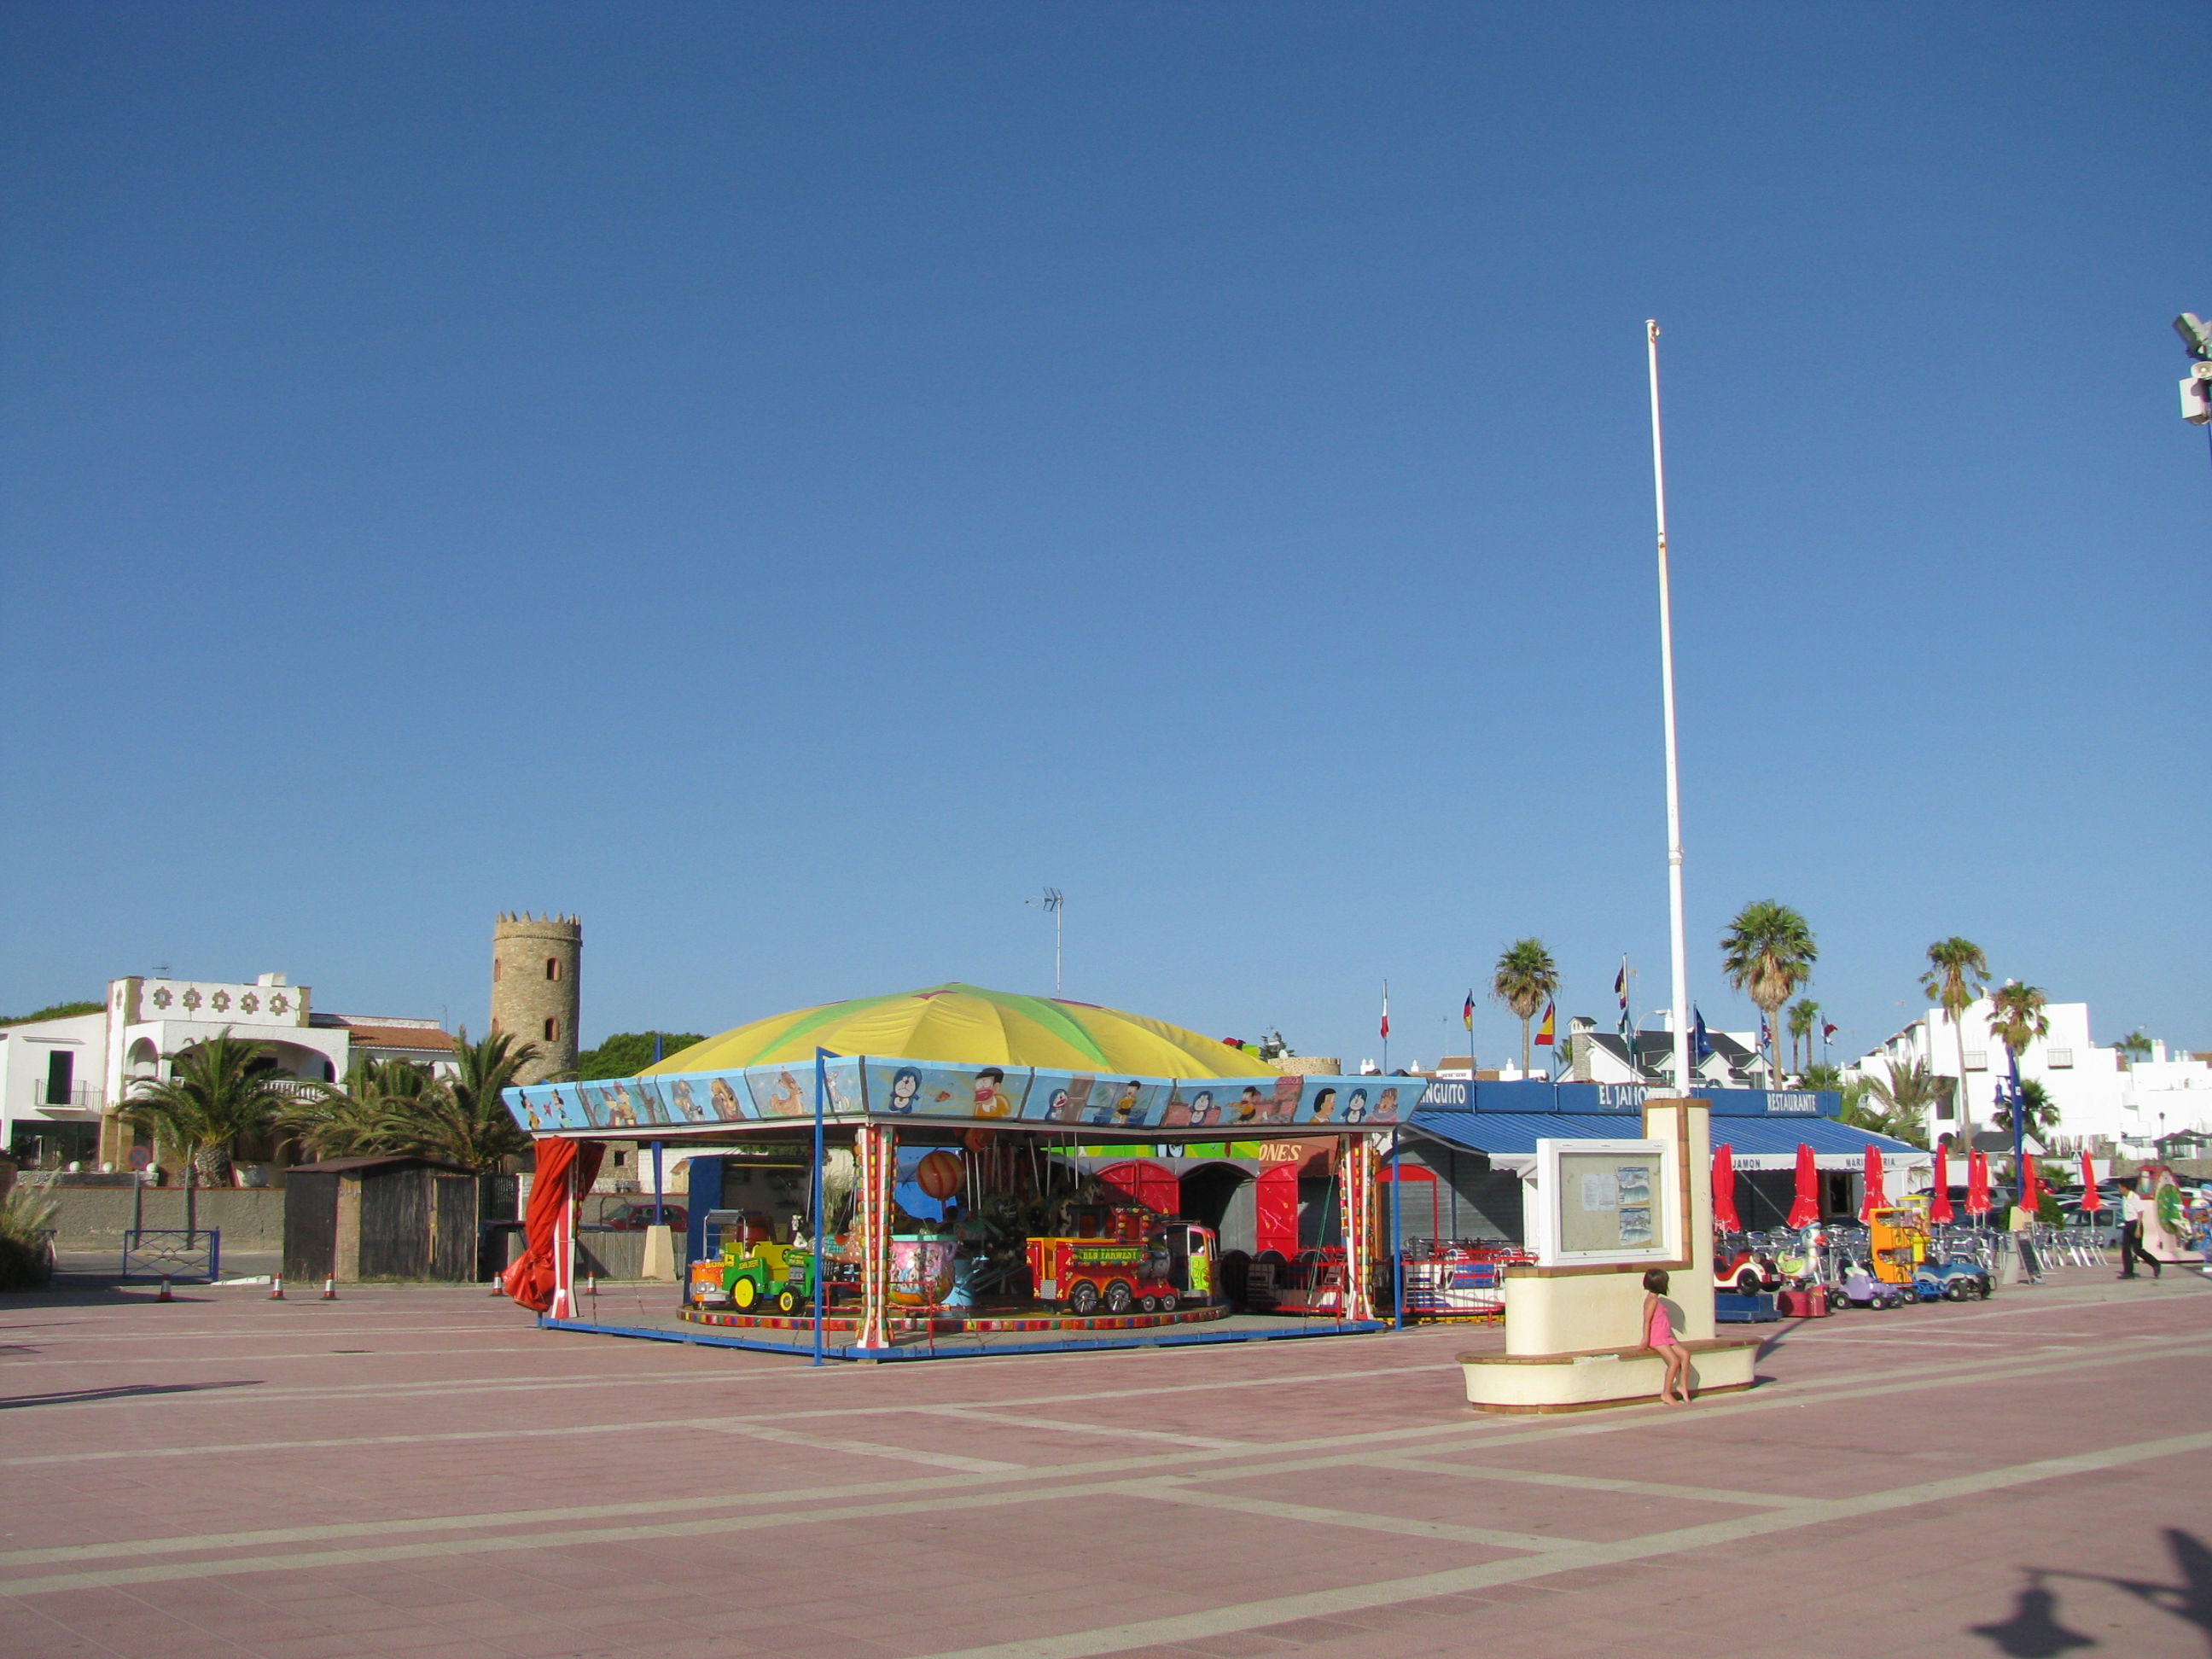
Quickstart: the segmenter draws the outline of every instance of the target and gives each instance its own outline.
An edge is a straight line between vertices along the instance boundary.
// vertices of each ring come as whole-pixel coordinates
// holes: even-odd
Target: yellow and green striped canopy
[[[647,1075],[734,1069],[764,1064],[812,1060],[817,1047],[842,1054],[967,1065],[1018,1066],[1161,1078],[1234,1078],[1265,1074],[1270,1068],[1250,1054],[1198,1033],[1143,1016],[1077,1002],[998,992],[956,982],[924,990],[859,999],[787,1012],[744,1024],[696,1044],[648,1068]]]

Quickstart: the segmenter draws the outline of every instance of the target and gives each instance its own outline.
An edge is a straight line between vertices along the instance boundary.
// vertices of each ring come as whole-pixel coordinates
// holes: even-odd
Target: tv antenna
[[[1025,904],[1043,908],[1052,914],[1054,921],[1054,986],[1056,997],[1062,988],[1062,939],[1064,896],[1060,890],[1048,886],[1041,898],[1026,899]]]

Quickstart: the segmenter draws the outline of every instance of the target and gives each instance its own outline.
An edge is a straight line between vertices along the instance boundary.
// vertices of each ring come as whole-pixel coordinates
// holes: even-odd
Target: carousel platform
[[[1219,1304],[1165,1314],[1092,1316],[1042,1314],[903,1314],[892,1320],[891,1348],[855,1349],[855,1322],[848,1316],[832,1316],[823,1325],[824,1358],[862,1363],[1196,1345],[1354,1334],[1389,1329],[1388,1321],[1351,1321],[1314,1316],[1240,1314]],[[616,1291],[588,1302],[584,1318],[539,1318],[541,1328],[811,1357],[813,1323],[808,1316],[745,1315],[672,1308]]]
[[[1174,1312],[1133,1312],[1121,1316],[1099,1315],[1086,1318],[1046,1310],[919,1310],[893,1315],[888,1322],[894,1333],[956,1335],[971,1333],[1039,1332],[1061,1333],[1139,1329],[1211,1322],[1228,1317],[1231,1311],[1225,1304],[1181,1308]],[[686,1322],[727,1328],[807,1331],[810,1341],[813,1323],[811,1315],[739,1313],[713,1309],[685,1308],[677,1316]],[[857,1331],[859,1321],[853,1313],[829,1314],[823,1328],[848,1335]]]

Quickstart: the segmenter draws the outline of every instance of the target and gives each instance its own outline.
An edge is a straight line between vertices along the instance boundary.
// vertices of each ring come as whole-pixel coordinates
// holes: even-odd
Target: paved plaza
[[[542,1331],[502,1300],[451,1287],[356,1290],[331,1303],[196,1287],[167,1305],[138,1291],[0,1298],[0,1654],[138,1659],[787,1656],[793,1659],[1075,1659],[1075,1656],[1551,1656],[1621,1651],[1729,1656],[2207,1655],[2212,1640],[2212,1281],[2170,1268],[2160,1284],[2075,1268],[1983,1305],[1940,1305],[1771,1328],[1758,1390],[1695,1406],[1507,1420],[1468,1412],[1451,1356],[1498,1334],[1445,1329],[1220,1347],[815,1369],[776,1356]]]

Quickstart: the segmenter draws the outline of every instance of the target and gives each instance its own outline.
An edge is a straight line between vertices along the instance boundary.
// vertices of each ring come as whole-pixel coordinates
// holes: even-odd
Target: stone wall
[[[277,1250],[283,1245],[285,1195],[283,1188],[200,1188],[197,1194],[197,1222],[201,1228],[220,1230],[225,1250]],[[46,1194],[56,1203],[57,1249],[121,1249],[124,1232],[132,1225],[132,1190],[125,1186],[54,1186]],[[185,1193],[180,1186],[145,1188],[142,1224],[147,1228],[183,1228],[185,1224]]]

